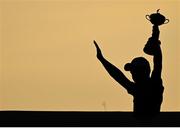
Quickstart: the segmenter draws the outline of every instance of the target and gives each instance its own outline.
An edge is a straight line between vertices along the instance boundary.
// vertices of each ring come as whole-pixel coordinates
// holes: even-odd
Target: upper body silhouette
[[[132,78],[134,82],[130,81],[120,70],[104,58],[104,57],[99,47],[95,41],[94,42],[97,52],[97,57],[99,60],[103,65],[111,77],[112,77],[121,85],[127,90],[129,94],[131,94],[134,98],[133,103],[134,101],[134,112],[135,116],[140,117],[151,117],[159,113],[160,111],[161,104],[163,99],[163,92],[164,88],[162,84],[161,74],[162,70],[162,54],[160,45],[160,41],[158,40],[159,36],[159,30],[158,26],[153,26],[153,30],[152,37],[150,37],[143,50],[146,53],[153,56],[153,60],[154,66],[152,72],[150,76],[150,67],[149,63],[146,59],[142,57],[138,57],[132,60],[132,62],[130,63],[125,64],[124,68],[126,71],[130,71]]]

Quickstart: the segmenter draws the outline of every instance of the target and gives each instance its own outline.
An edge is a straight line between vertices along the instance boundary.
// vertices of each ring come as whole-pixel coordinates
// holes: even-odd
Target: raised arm
[[[159,78],[161,78],[162,66],[162,53],[160,45],[161,43],[159,39],[159,32],[160,34],[158,26],[153,26],[153,30],[152,37],[154,41],[155,42],[151,42],[154,43],[154,47],[152,48],[154,48],[153,52],[154,50],[153,58],[154,68],[152,72],[152,77]]]
[[[94,43],[96,47],[97,53],[97,57],[104,67],[111,77],[112,77],[120,84],[125,88],[127,89],[127,90],[131,88],[131,86],[132,82],[128,79],[126,77],[120,70],[104,58],[100,49],[96,42],[94,40]]]
[[[154,64],[154,68],[152,73],[152,77],[161,78],[162,66],[162,53],[160,45],[160,43],[158,43],[158,45],[156,51],[154,53],[153,60]],[[159,42],[161,41],[157,41]]]

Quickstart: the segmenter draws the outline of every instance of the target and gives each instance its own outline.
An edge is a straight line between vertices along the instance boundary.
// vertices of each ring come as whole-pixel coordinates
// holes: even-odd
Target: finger
[[[94,43],[97,48],[98,46],[95,40],[94,39]]]
[[[98,45],[94,39],[94,43],[97,49],[100,50],[100,49]]]

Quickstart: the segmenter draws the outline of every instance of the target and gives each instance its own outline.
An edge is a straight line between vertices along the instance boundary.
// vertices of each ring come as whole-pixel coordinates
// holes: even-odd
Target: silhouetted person
[[[99,60],[103,65],[111,77],[112,77],[121,85],[127,90],[129,94],[131,94],[134,98],[133,103],[134,101],[134,113],[136,117],[152,117],[160,112],[160,109],[163,98],[163,92],[164,88],[162,84],[161,74],[162,68],[162,56],[159,38],[159,30],[158,26],[153,26],[153,30],[152,37],[150,37],[147,43],[144,48],[144,52],[148,54],[153,56],[154,67],[151,76],[150,73],[150,67],[149,63],[146,59],[142,57],[138,57],[132,60],[132,62],[130,63],[125,64],[124,69],[132,74],[132,78],[134,82],[130,81],[119,69],[105,59],[99,47],[95,41],[94,42],[97,52],[97,57]]]

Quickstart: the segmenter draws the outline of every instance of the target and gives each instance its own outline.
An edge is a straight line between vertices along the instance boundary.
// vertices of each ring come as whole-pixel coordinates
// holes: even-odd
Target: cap
[[[136,57],[138,58],[134,58],[131,63],[129,63],[125,64],[124,69],[127,71],[129,71],[141,69],[144,68],[142,69],[146,68],[147,70],[147,67],[150,71],[149,67],[150,68],[149,62],[143,57]]]

